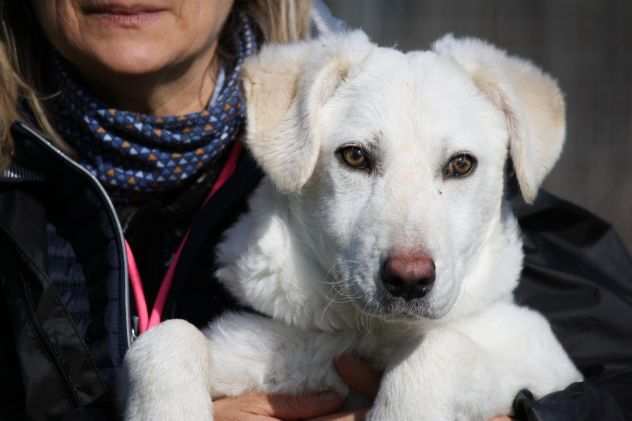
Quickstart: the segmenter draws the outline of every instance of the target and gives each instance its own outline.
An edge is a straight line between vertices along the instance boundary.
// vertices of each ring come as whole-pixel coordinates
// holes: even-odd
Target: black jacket
[[[123,246],[122,229],[111,202],[97,180],[27,126],[19,123],[13,130],[16,141],[15,165],[0,177],[0,315],[6,322],[0,345],[0,420],[85,420],[116,419],[111,397],[111,386],[114,373],[133,338],[133,318]],[[632,261],[609,225],[577,207],[543,193],[534,206],[514,203],[525,237],[526,262],[522,280],[515,296],[519,302],[537,309],[548,317],[559,339],[588,380],[534,402],[526,391],[517,397],[514,407],[519,419],[547,421],[580,420],[618,421],[632,418]],[[233,298],[210,278],[214,266],[212,250],[226,228],[246,209],[245,201],[263,175],[249,156],[243,153],[234,176],[193,219],[193,230],[176,273],[173,290],[165,311],[169,318],[185,318],[200,327],[225,310],[236,308]],[[89,307],[85,321],[72,316],[73,297],[61,294],[58,286],[49,279],[46,231],[54,228],[76,253],[77,264],[84,273]]]

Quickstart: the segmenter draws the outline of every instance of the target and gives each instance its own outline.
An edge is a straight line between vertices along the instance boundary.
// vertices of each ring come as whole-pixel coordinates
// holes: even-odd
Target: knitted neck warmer
[[[236,138],[244,122],[245,106],[239,83],[241,65],[246,57],[256,51],[256,39],[249,19],[244,14],[240,17],[240,27],[235,39],[238,54],[235,67],[226,71],[224,82],[214,96],[214,101],[202,112],[176,116],[159,117],[110,108],[93,95],[79,79],[75,78],[67,63],[59,58],[56,73],[60,93],[52,101],[53,124],[58,132],[78,153],[80,163],[93,174],[112,192],[121,196],[132,195],[136,192],[165,192],[176,188],[196,178],[212,165],[216,157]]]

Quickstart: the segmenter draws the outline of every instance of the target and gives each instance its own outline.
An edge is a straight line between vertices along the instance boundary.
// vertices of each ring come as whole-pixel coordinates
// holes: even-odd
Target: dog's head
[[[482,261],[481,252],[502,223],[504,171],[510,156],[524,199],[533,201],[540,185],[561,152],[565,132],[564,103],[556,83],[530,63],[513,57],[479,40],[446,37],[434,44],[432,51],[405,53],[372,45],[360,31],[289,46],[269,46],[245,64],[244,85],[248,103],[248,147],[277,188],[287,196],[294,233],[304,242],[329,277],[321,282],[333,284],[335,291],[367,312],[391,318],[440,318],[450,310],[469,275],[487,265],[493,270],[494,262]]]

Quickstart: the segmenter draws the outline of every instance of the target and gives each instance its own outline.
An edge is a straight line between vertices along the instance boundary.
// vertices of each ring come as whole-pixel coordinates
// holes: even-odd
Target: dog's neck
[[[364,331],[374,329],[379,331],[384,323],[375,318],[368,317],[350,303],[341,301],[329,288],[327,282],[328,273],[310,254],[309,250],[295,234],[289,212],[288,198],[276,190],[269,180],[265,179],[250,200],[250,211],[245,215],[228,231],[226,240],[218,247],[218,278],[239,301],[273,318],[304,329],[315,329],[328,332],[345,330]],[[517,284],[522,258],[522,246],[516,221],[506,205],[490,231],[472,269],[454,306],[446,318],[436,322],[448,321],[479,310],[499,299],[511,299],[511,292]],[[433,322],[419,324],[430,327]]]

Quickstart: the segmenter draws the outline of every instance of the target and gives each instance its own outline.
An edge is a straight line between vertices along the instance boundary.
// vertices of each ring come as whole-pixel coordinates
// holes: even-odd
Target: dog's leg
[[[352,347],[353,335],[334,335],[304,331],[273,320],[249,314],[227,314],[212,324],[206,332],[207,338],[199,330],[185,321],[175,320],[165,322],[138,338],[126,355],[121,389],[125,418],[129,421],[212,421],[212,397],[233,396],[253,391],[296,394],[329,390],[345,395],[348,389],[339,378],[333,366],[333,358]]]
[[[538,396],[563,388],[581,377],[553,335],[547,322],[538,313],[506,303],[494,305],[483,313],[430,331],[424,338],[421,344],[387,368],[382,385],[369,419],[373,421],[433,421],[437,420],[482,421],[497,415],[505,415],[510,413],[512,401],[519,390],[526,388]]]
[[[520,307],[510,302],[501,302],[491,306],[476,316],[467,318],[451,324],[451,328],[458,330],[478,344],[492,359],[500,371],[497,381],[499,385],[505,384],[509,388],[527,388],[537,397],[562,389],[574,382],[580,381],[582,377],[551,330],[549,322],[539,313],[525,307]]]
[[[354,334],[336,335],[298,329],[274,320],[250,314],[240,314],[232,313],[224,316],[212,324],[205,332],[209,340],[211,360],[209,372],[210,389],[212,396],[232,396],[251,391],[298,394],[307,392],[336,391],[343,395],[347,393],[347,388],[340,380],[333,366],[335,356],[351,348]]]
[[[128,421],[212,421],[212,413],[208,382],[209,358],[208,342],[200,330],[183,320],[171,320],[163,323],[140,336],[126,354],[120,386],[120,397],[124,406],[124,419]]]
[[[369,421],[471,421],[484,419],[476,417],[466,418],[462,417],[461,402],[465,395],[474,393],[478,396],[477,390],[481,388],[487,389],[492,382],[484,376],[489,375],[482,367],[493,367],[490,361],[486,361],[486,355],[474,342],[461,333],[447,329],[438,329],[430,332],[425,336],[421,344],[398,356],[386,369],[377,398],[368,417]]]

